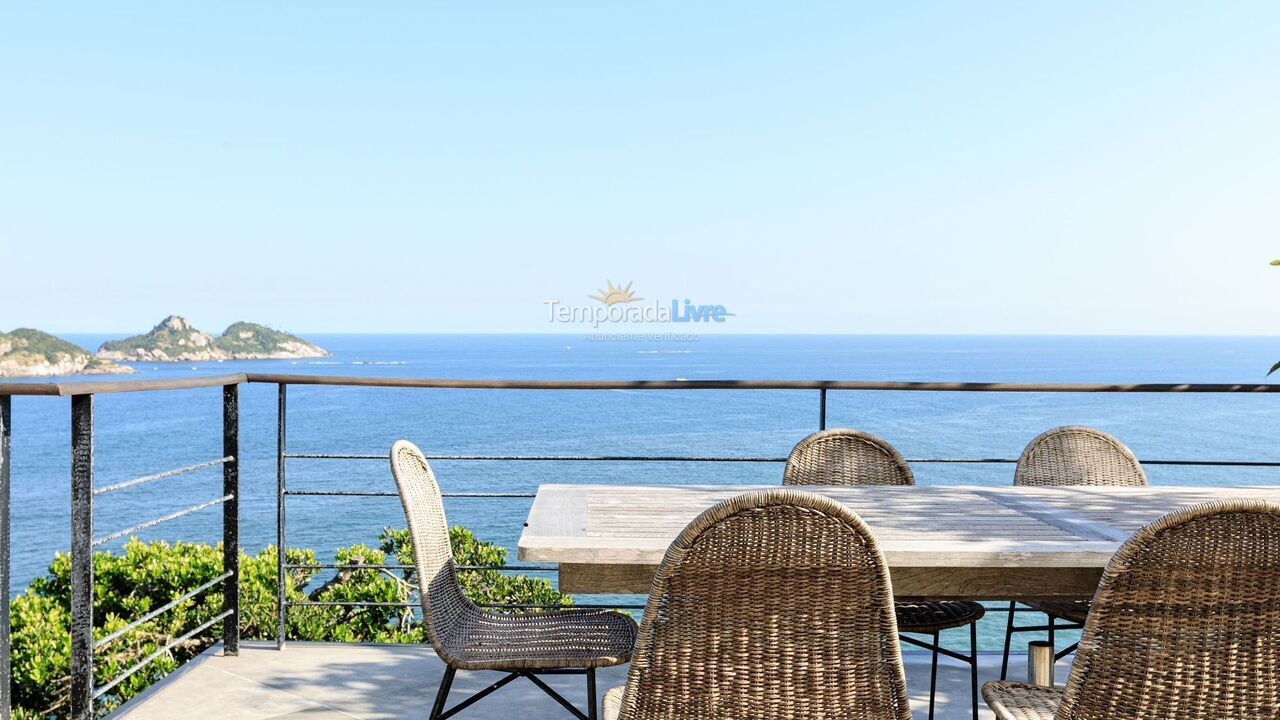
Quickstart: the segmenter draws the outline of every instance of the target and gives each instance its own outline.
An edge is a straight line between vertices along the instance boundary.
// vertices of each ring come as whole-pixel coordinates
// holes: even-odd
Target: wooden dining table
[[[792,487],[828,496],[855,511],[875,534],[889,566],[895,596],[900,599],[1030,600],[1091,597],[1112,554],[1135,530],[1169,512],[1203,502],[1234,497],[1264,498],[1280,503],[1280,486],[1016,487],[924,485]],[[552,484],[540,486],[517,548],[521,561],[558,563],[561,592],[619,594],[646,593],[668,546],[692,518],[721,500],[766,487],[757,485],[648,485]]]

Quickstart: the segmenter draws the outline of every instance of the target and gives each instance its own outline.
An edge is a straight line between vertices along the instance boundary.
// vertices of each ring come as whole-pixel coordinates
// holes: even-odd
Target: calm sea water
[[[334,357],[317,360],[138,365],[138,379],[250,371],[398,377],[586,379],[803,379],[984,381],[1259,382],[1280,352],[1280,339],[1205,337],[811,336],[705,336],[694,342],[590,342],[580,335],[313,335]],[[785,455],[793,443],[818,427],[818,393],[782,391],[541,391],[376,389],[297,386],[289,389],[289,449],[293,452],[381,453],[397,438],[410,438],[430,454]],[[1015,457],[1027,441],[1048,427],[1075,423],[1105,428],[1147,459],[1279,460],[1280,397],[1260,395],[1126,395],[832,392],[828,400],[828,426],[855,426],[886,438],[907,456]],[[102,396],[96,402],[96,483],[107,484],[220,456],[220,393],[212,389]],[[69,400],[25,397],[13,401],[13,585],[19,590],[44,569],[54,551],[69,547]],[[781,466],[768,464],[454,462],[435,463],[445,490],[531,492],[548,482],[641,483],[780,483]],[[254,552],[275,540],[275,386],[249,385],[241,389],[242,542]],[[324,558],[340,545],[375,542],[380,527],[404,523],[395,498],[296,498],[288,501],[289,545],[313,547]],[[220,495],[220,471],[212,468],[98,498],[96,534],[104,534]],[[297,460],[288,461],[291,488],[394,490],[385,461]],[[531,499],[450,499],[450,519],[514,550]],[[1217,484],[1280,483],[1276,469],[1153,467],[1148,471],[1155,484]],[[920,464],[917,481],[932,484],[1010,484],[1013,466]],[[217,541],[221,514],[212,509],[138,534],[142,537]],[[104,336],[71,336],[79,344],[95,348]]]

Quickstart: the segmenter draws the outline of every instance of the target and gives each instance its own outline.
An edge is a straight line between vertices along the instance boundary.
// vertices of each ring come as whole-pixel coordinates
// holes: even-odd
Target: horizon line
[[[845,332],[801,331],[781,331],[731,332],[717,331],[700,333],[695,332],[687,333],[705,338],[718,337],[788,336],[801,337],[1133,337],[1280,338],[1280,334],[1246,333],[1103,332],[1070,332],[1062,333],[1040,332]],[[588,334],[611,334],[597,329],[586,329],[569,332],[505,331],[360,331],[282,330],[277,327],[267,326],[293,335],[394,336],[512,336],[581,337]],[[84,330],[65,330],[61,331],[44,331],[56,336],[71,335],[136,335],[141,333],[124,331]],[[620,334],[662,333],[662,330],[616,330]]]

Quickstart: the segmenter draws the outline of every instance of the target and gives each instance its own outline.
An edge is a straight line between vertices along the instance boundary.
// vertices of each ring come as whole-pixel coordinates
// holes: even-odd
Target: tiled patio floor
[[[112,714],[112,719],[159,720],[214,718],[221,720],[259,720],[293,718],[312,720],[358,720],[426,719],[443,667],[429,647],[417,646],[291,643],[283,652],[266,643],[244,643],[239,657],[224,657],[217,646]],[[518,680],[458,715],[467,720],[508,720],[518,708],[520,720],[564,720],[571,716],[527,681]],[[938,720],[962,720],[970,717],[967,667],[943,658],[939,671]],[[920,653],[906,654],[909,687],[915,718],[927,717],[929,655]],[[451,703],[499,678],[497,673],[458,673]],[[573,702],[583,702],[585,685],[581,677],[547,677],[548,682]],[[599,692],[624,682],[626,666],[600,671]],[[982,655],[980,681],[998,678],[1000,655],[995,653]],[[1025,678],[1024,657],[1016,656],[1010,677]],[[1058,663],[1059,683],[1066,679],[1070,658]],[[992,715],[980,705],[984,719]]]

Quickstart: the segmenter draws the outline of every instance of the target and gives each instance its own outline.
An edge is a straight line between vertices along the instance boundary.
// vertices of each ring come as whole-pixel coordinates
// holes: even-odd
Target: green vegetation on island
[[[146,334],[104,342],[97,352],[97,357],[115,360],[154,361],[204,360],[228,359],[229,355],[216,347],[215,340],[210,334],[195,329],[183,318],[172,314]]]
[[[37,578],[12,604],[12,685],[15,720],[64,719],[70,716],[70,557],[58,552],[44,577]],[[195,543],[141,542],[132,538],[121,553],[94,552],[94,636],[97,641],[125,627],[130,622],[222,574],[222,547]],[[287,623],[289,639],[309,641],[426,643],[425,631],[414,609],[390,606],[297,605],[290,610]],[[408,602],[417,597],[413,572],[361,568],[341,569],[311,588],[322,572],[314,550],[288,549],[286,562],[306,567],[291,570],[286,595],[290,601]],[[95,653],[95,684],[102,686],[169,642],[221,613],[221,586],[216,586],[116,638]],[[274,639],[276,632],[276,549],[269,546],[255,556],[241,554],[239,626],[243,639]],[[483,570],[458,573],[464,591],[473,602],[542,605],[572,604],[572,597],[558,593],[546,579]],[[221,623],[172,649],[97,700],[98,716],[106,714],[212,645],[221,634]],[[384,528],[377,548],[360,545],[338,549],[337,565],[414,564],[407,530]],[[455,525],[449,532],[458,565],[501,566],[507,562],[507,549],[476,539],[469,530]]]
[[[0,332],[0,377],[55,376],[83,373],[132,373],[132,369],[93,355],[83,348],[50,334],[30,328],[19,328],[7,333]]]
[[[230,325],[217,340],[216,344],[236,359],[321,357],[329,355],[324,350],[295,336],[262,325],[241,321]]]
[[[234,323],[218,338],[195,328],[186,319],[172,314],[146,334],[104,342],[96,354],[101,359],[150,362],[213,361],[232,359],[278,359],[321,357],[329,355],[326,351],[295,336],[253,323],[243,322]]]

